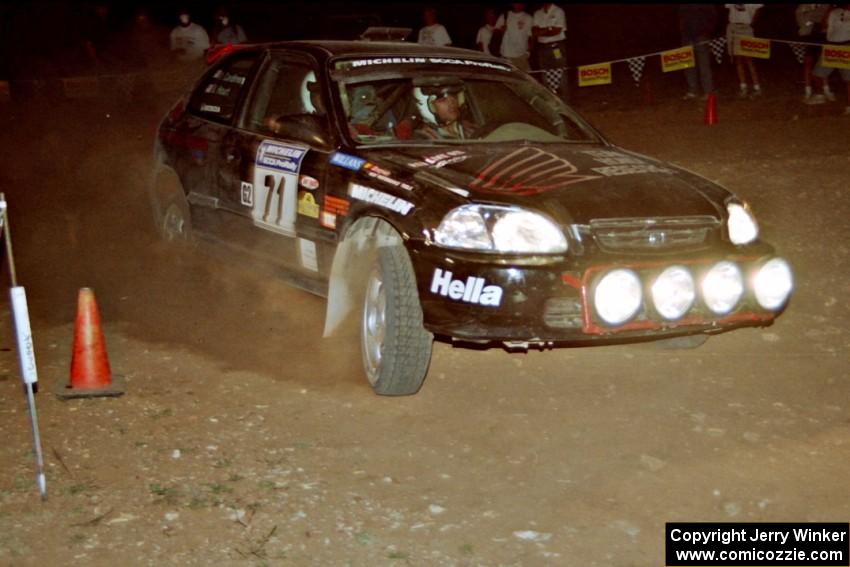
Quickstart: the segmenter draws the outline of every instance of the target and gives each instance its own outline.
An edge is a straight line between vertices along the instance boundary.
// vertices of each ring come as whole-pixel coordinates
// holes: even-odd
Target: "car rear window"
[[[190,101],[189,108],[191,112],[217,122],[230,122],[235,114],[242,93],[249,83],[250,76],[256,62],[256,55],[250,55],[228,60],[211,74],[207,78],[195,92]]]

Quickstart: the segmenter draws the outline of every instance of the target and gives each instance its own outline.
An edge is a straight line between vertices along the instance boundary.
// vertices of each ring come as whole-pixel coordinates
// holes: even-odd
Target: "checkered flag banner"
[[[718,65],[722,63],[723,56],[726,42],[726,37],[719,37],[710,41],[709,45],[712,52]]]
[[[627,60],[628,67],[636,84],[639,84],[645,64],[645,57],[635,57]]]
[[[544,83],[551,92],[555,94],[559,94],[559,88],[563,79],[564,69],[544,69]]]
[[[802,44],[796,43],[789,43],[790,47],[794,54],[799,64],[803,63],[806,51],[806,46]]]

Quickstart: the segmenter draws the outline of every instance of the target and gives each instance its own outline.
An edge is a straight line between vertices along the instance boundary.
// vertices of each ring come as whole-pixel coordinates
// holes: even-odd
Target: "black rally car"
[[[359,321],[362,358],[367,378],[377,394],[415,394],[427,373],[434,335],[461,341],[502,343],[512,348],[582,342],[681,337],[697,345],[709,334],[741,326],[770,324],[786,304],[793,287],[791,268],[758,235],[758,226],[747,204],[720,186],[680,168],[615,147],[533,79],[502,61],[473,51],[395,43],[341,42],[289,42],[244,47],[222,56],[162,120],[156,143],[157,168],[152,189],[154,211],[164,238],[181,240],[193,234],[277,264],[294,284],[328,298],[324,329],[327,336],[352,317]]]

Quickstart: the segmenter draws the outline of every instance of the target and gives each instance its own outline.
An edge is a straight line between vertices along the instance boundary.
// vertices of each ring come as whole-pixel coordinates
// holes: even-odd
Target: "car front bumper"
[[[461,340],[543,343],[556,342],[592,342],[654,337],[660,338],[702,332],[719,332],[737,327],[769,325],[784,307],[773,311],[762,308],[757,301],[753,282],[760,267],[776,256],[770,246],[763,244],[748,247],[746,251],[703,250],[697,253],[621,257],[603,254],[588,258],[575,258],[570,256],[513,258],[447,250],[431,245],[408,246],[416,274],[425,327],[433,333]],[[594,302],[594,291],[602,276],[619,267],[631,271],[640,279],[642,295],[636,315],[619,325],[609,325],[602,319]],[[688,269],[696,283],[696,298],[691,308],[676,320],[667,320],[659,314],[649,291],[653,282],[664,269],[672,266],[680,266]],[[743,294],[732,310],[720,314],[713,312],[706,303],[700,284],[707,271],[721,261],[734,262],[742,274]]]

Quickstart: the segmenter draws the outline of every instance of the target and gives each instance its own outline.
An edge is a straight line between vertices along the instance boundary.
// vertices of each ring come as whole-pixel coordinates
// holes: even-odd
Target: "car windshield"
[[[357,145],[398,144],[433,144],[519,142],[561,143],[568,142],[599,142],[599,137],[568,106],[538,83],[514,74],[480,74],[460,73],[455,69],[439,69],[432,66],[426,69],[392,70],[382,69],[380,73],[362,73],[354,76],[336,75],[339,95],[348,124],[348,133]]]

